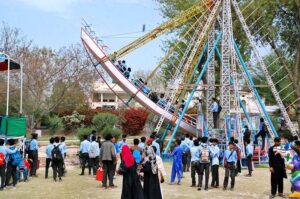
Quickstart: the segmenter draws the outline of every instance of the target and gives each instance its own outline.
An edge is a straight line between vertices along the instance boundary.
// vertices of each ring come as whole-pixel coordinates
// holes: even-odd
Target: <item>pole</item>
[[[222,32],[220,33],[219,33],[218,37],[215,43],[214,42],[213,50],[210,52],[208,57],[201,71],[200,75],[199,75],[191,93],[180,116],[179,121],[177,122],[175,127],[172,133],[171,138],[170,138],[167,146],[165,149],[164,153],[167,153],[169,148],[170,148],[172,142],[178,129],[181,122],[190,103],[197,88],[197,86],[200,82],[208,66],[208,64],[212,56],[215,49],[219,43],[222,36]]]
[[[11,57],[7,56],[8,63],[7,74],[7,95],[6,110],[6,116],[8,116],[9,112],[9,100],[10,84],[10,58]]]
[[[22,116],[23,108],[23,66],[24,65],[20,64],[20,77],[21,81],[20,94],[20,116]]]
[[[277,132],[266,110],[264,105],[256,88],[253,81],[251,76],[243,59],[237,45],[235,41],[233,41],[234,43],[234,48],[237,54],[243,68],[246,74],[250,84],[253,88],[253,90],[259,103],[264,115],[265,115],[266,119],[267,119],[270,126],[273,132],[275,137],[279,137],[278,136]]]

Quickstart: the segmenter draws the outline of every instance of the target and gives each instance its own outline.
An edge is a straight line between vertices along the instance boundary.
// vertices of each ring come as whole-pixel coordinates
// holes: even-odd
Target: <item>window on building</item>
[[[115,102],[115,100],[114,99],[110,99],[109,102]]]
[[[108,102],[108,99],[103,99],[103,102]]]

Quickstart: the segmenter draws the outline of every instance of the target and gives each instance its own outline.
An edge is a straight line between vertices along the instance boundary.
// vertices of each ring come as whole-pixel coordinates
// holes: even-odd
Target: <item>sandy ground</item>
[[[54,198],[59,199],[87,199],[91,198],[108,199],[117,199],[121,197],[122,176],[116,176],[115,184],[119,187],[115,189],[109,190],[105,190],[101,188],[101,184],[95,180],[93,176],[86,175],[84,176],[79,176],[80,170],[78,167],[68,167],[68,171],[67,175],[62,182],[54,182],[50,174],[50,179],[44,179],[44,170],[42,167],[38,172],[38,178],[30,178],[29,182],[22,182],[18,184],[16,190],[9,188],[1,192],[0,193],[0,199],[50,199]],[[210,189],[207,191],[198,191],[194,188],[190,188],[191,182],[190,173],[185,173],[185,178],[183,178],[181,185],[167,185],[170,178],[171,164],[169,163],[164,163],[168,174],[166,182],[162,185],[163,194],[165,199],[181,199],[185,198],[198,199],[202,198],[227,199],[252,199],[256,198],[259,199],[268,198],[270,191],[270,175],[267,169],[260,168],[254,171],[254,176],[250,178],[243,176],[247,173],[244,169],[241,175],[236,178],[236,186],[234,191],[223,191],[221,188],[217,189]],[[289,194],[290,185],[289,181],[285,179],[285,193]],[[220,167],[220,185],[224,184],[223,183],[224,170]]]

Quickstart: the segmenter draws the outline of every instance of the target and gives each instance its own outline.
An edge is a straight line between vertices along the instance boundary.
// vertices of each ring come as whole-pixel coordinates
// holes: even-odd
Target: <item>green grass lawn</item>
[[[122,176],[116,176],[115,184],[118,186],[116,189],[108,190],[101,189],[101,183],[97,182],[93,176],[86,175],[84,176],[79,176],[80,170],[78,167],[70,167],[66,176],[62,182],[54,182],[50,175],[50,179],[44,179],[44,169],[38,170],[39,178],[30,178],[30,182],[22,182],[18,184],[16,191],[10,188],[0,193],[0,198],[7,199],[86,199],[92,199],[96,198],[103,199],[119,199],[121,195],[122,181]],[[242,170],[243,174],[236,178],[236,185],[234,191],[228,191],[224,192],[221,188],[217,189],[210,189],[207,191],[198,191],[194,188],[190,188],[191,182],[190,173],[184,173],[184,177],[180,186],[176,185],[167,185],[170,179],[171,163],[166,163],[165,165],[167,172],[166,182],[162,186],[163,193],[165,199],[183,199],[187,198],[196,199],[212,198],[221,199],[267,199],[270,192],[270,174],[268,169],[263,168],[255,169],[253,177],[249,178],[244,176],[247,172],[247,170]],[[224,169],[220,167],[220,187],[223,183]],[[285,193],[289,194],[290,184],[288,180],[285,180]]]

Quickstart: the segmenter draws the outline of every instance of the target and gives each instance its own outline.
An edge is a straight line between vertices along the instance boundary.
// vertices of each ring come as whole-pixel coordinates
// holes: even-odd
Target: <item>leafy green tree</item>
[[[61,117],[54,115],[56,116],[50,117],[49,116],[48,123],[50,132],[53,134],[62,128],[63,128],[63,125],[62,118],[59,118]]]
[[[110,134],[118,139],[119,137],[120,139],[121,134],[121,130],[117,128],[109,127],[111,126],[106,126],[103,130],[101,134],[104,139],[106,135],[109,134]]]
[[[81,141],[83,141],[83,139],[84,135],[88,135],[87,136],[91,134],[92,130],[91,128],[87,127],[81,127],[83,128],[79,128],[76,130],[78,139]]]
[[[109,113],[99,113],[93,117],[92,122],[93,126],[97,132],[101,132],[107,127],[113,128],[118,120],[117,116],[113,114]]]

